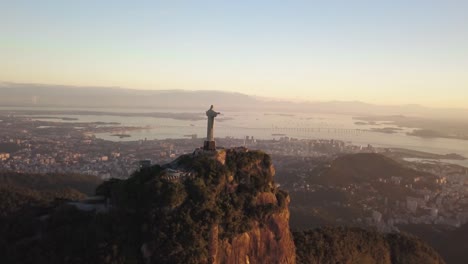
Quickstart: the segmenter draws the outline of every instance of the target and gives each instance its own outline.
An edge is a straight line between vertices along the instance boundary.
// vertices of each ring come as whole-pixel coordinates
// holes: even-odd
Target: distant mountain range
[[[138,90],[110,87],[85,87],[61,85],[31,84],[0,82],[0,105],[5,106],[57,107],[96,108],[140,108],[163,109],[167,111],[173,109],[204,109],[213,104],[226,111],[246,110],[277,111],[289,112],[293,111],[327,113],[343,113],[355,115],[369,114],[378,115],[406,115],[436,117],[449,117],[453,118],[462,117],[468,115],[468,109],[452,109],[430,108],[417,105],[408,105],[384,106],[365,103],[357,101],[304,102],[293,102],[269,98],[260,98],[239,93],[230,92],[202,90],[198,91],[178,90]]]

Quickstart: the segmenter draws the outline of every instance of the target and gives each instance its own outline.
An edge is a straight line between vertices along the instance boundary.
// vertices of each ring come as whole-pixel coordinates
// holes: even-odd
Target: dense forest
[[[340,263],[361,264],[370,264],[374,263],[385,264],[408,264],[419,263],[432,264],[445,263],[435,250],[430,247],[423,241],[413,236],[403,233],[397,234],[393,233],[389,234],[382,234],[374,231],[370,231],[357,228],[343,227],[327,227],[308,231],[298,232],[294,232],[294,236],[296,247],[296,251],[297,263],[324,264]]]
[[[92,176],[73,174],[32,174],[9,172],[0,172],[0,217],[9,215],[18,212],[22,209],[36,207],[45,207],[50,206],[56,199],[75,200],[85,199],[88,195],[93,194],[95,189],[101,182],[98,178]]]

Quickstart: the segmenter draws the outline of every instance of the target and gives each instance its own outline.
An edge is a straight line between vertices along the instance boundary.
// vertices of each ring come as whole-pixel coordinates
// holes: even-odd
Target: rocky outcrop
[[[275,172],[270,156],[260,151],[250,151],[244,148],[238,148],[211,152],[197,151],[192,154],[182,156],[173,162],[162,167],[154,167],[148,170],[142,170],[123,184],[128,186],[122,190],[122,183],[109,189],[118,191],[106,194],[113,197],[114,204],[121,210],[135,210],[127,207],[128,201],[122,201],[121,197],[127,196],[133,192],[138,191],[137,196],[146,197],[153,201],[143,207],[155,216],[144,221],[143,225],[148,227],[146,233],[155,234],[141,242],[140,250],[146,263],[224,263],[228,264],[269,263],[295,263],[295,249],[294,242],[289,226],[289,196],[277,188],[273,180]],[[190,173],[193,177],[181,177],[177,180],[168,181],[166,177],[160,177],[160,171],[168,170]],[[142,187],[132,186],[137,181]]]
[[[211,241],[212,249],[212,263],[238,264],[261,263],[282,263],[286,264],[295,263],[295,248],[293,239],[289,229],[289,211],[286,206],[280,212],[269,215],[265,225],[255,221],[251,230],[238,235],[230,239],[219,240],[218,235],[219,226],[214,226],[212,229]],[[260,205],[273,204],[278,204],[275,194],[263,192],[258,195],[255,202]],[[289,197],[286,203],[289,204]]]

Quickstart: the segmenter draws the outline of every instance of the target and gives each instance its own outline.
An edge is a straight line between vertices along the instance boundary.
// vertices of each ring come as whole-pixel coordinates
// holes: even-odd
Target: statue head
[[[210,110],[212,110],[214,106],[212,105],[211,104]]]

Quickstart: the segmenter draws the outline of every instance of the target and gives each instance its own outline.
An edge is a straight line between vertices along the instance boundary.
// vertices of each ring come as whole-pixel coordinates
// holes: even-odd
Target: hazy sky
[[[0,0],[0,80],[15,82],[107,86],[150,89],[210,89],[234,91],[261,96],[311,100],[359,100],[376,103],[417,103],[436,106],[468,107],[468,0],[388,0],[296,1],[272,0],[258,1],[250,0],[212,1],[194,0],[186,1],[170,0],[164,1],[46,0],[14,1]]]

